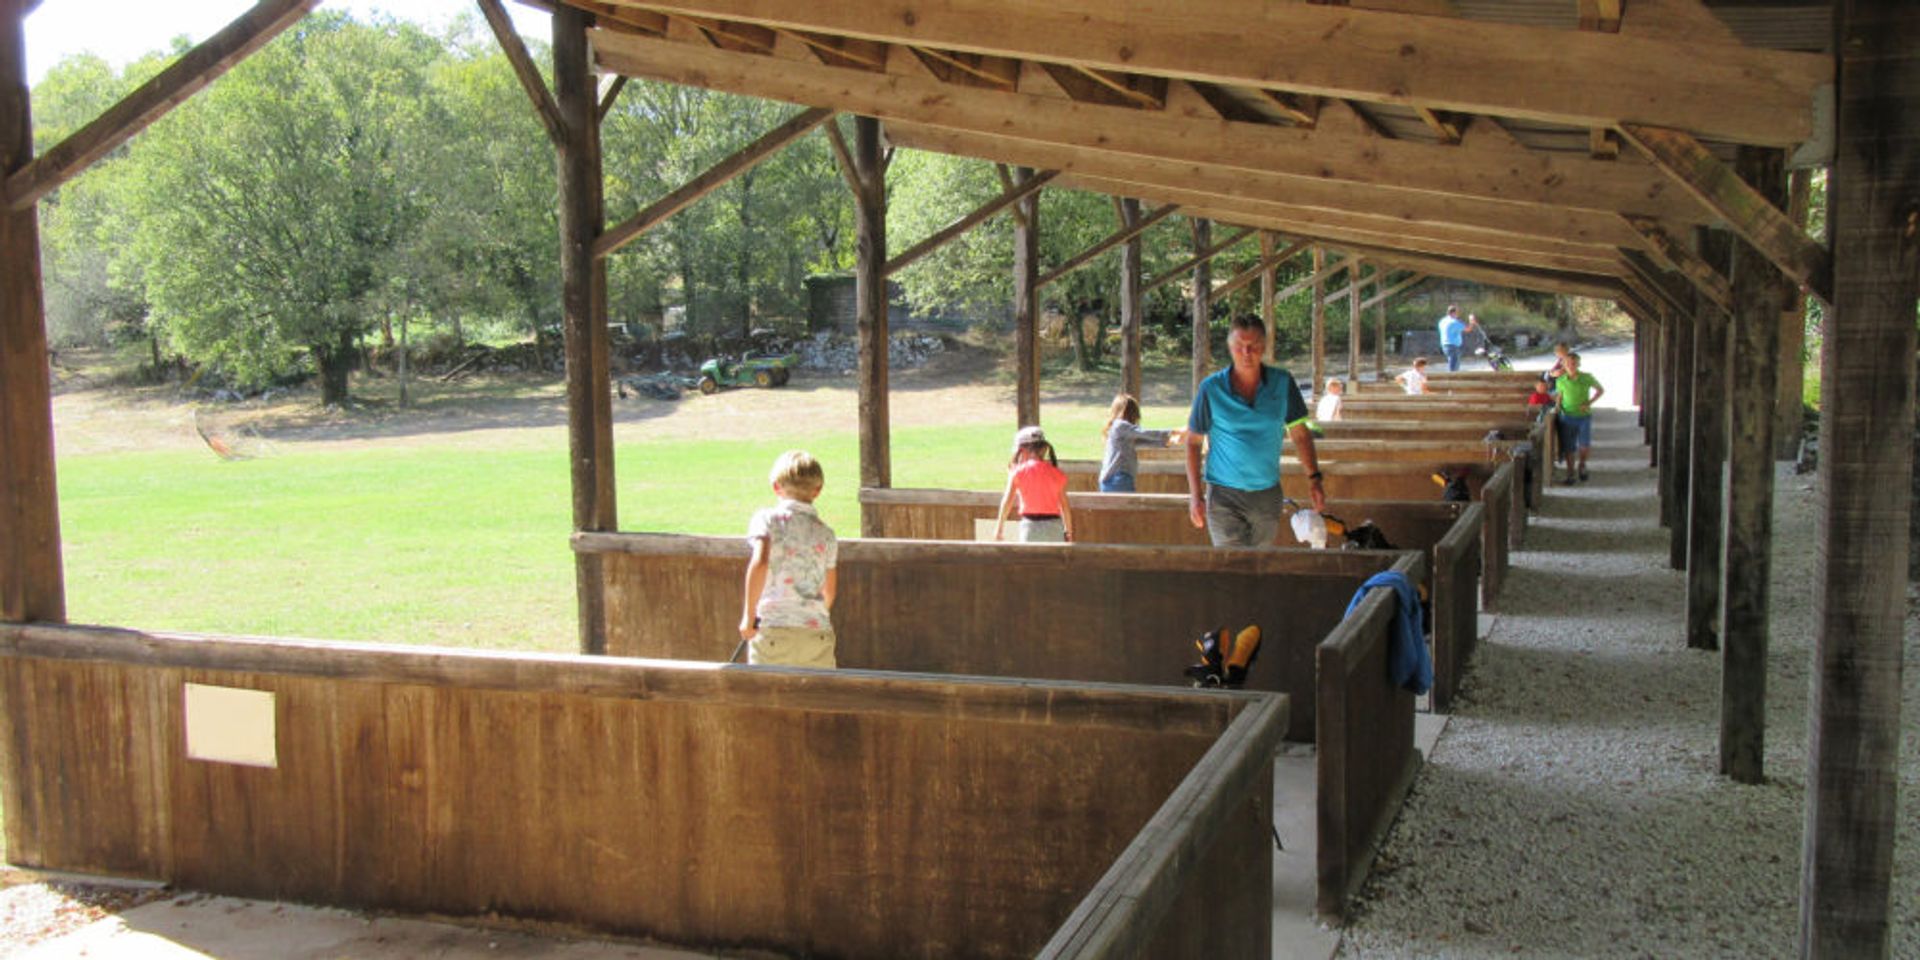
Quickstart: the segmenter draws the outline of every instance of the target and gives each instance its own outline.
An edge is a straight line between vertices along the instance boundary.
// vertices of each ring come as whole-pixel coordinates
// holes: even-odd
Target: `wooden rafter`
[[[1247,200],[1277,205],[1269,209],[1297,211],[1306,216],[1337,216],[1375,222],[1384,228],[1400,223],[1439,225],[1483,233],[1612,247],[1641,242],[1638,234],[1615,214],[1511,204],[1280,175],[1217,165],[1150,159],[1012,138],[973,134],[899,122],[889,126],[889,134],[896,142],[918,149],[990,159],[1102,178],[1215,194],[1227,206]]]
[[[1605,128],[1591,128],[1589,135],[1589,154],[1597,159],[1614,159],[1618,157],[1620,148],[1620,143],[1613,131]]]
[[[1713,303],[1724,311],[1731,308],[1731,287],[1727,277],[1696,254],[1691,248],[1672,237],[1658,223],[1640,218],[1627,218],[1627,222],[1645,238],[1647,248],[1693,283]]]
[[[1600,299],[1615,299],[1620,288],[1618,278],[1613,275],[1599,276],[1533,268],[1518,265],[1493,263],[1466,258],[1425,254],[1351,244],[1332,243],[1328,245],[1367,257],[1373,264],[1422,271],[1432,275],[1550,293],[1561,293]]]
[[[1456,145],[1461,142],[1461,125],[1454,119],[1443,115],[1438,111],[1422,106],[1416,106],[1414,109],[1420,118],[1440,139],[1443,144]]]
[[[769,54],[775,49],[777,35],[775,30],[755,24],[737,23],[707,17],[680,15],[681,19],[697,28],[713,46],[721,49],[756,54]]]
[[[1691,135],[1682,131],[1625,123],[1620,128],[1622,134],[1711,211],[1731,225],[1734,231],[1755,247],[1788,276],[1828,304],[1832,299],[1832,261],[1829,253]]]
[[[653,36],[664,36],[669,28],[669,17],[653,11],[590,0],[571,0],[569,4],[593,12],[595,24],[603,27],[626,28]]]
[[[1813,137],[1815,93],[1832,79],[1831,57],[1734,45],[1694,45],[1685,37],[1648,37],[1300,4],[1248,4],[1241,0],[1200,0],[1156,10],[1102,0],[1071,0],[1021,5],[1016,17],[1002,0],[962,0],[914,5],[909,15],[880,15],[864,0],[664,0],[657,8],[876,39],[1136,73],[1471,113],[1501,115],[1591,127],[1633,121],[1690,130],[1708,138],[1787,147]],[[1474,51],[1473,69],[1453,69],[1460,51]]]
[[[603,258],[636,239],[651,228],[740,174],[750,169],[790,143],[831,119],[834,111],[814,107],[801,112],[637,213],[626,221],[600,235],[593,244],[593,255]]]
[[[1255,87],[1256,92],[1295,124],[1302,127],[1311,128],[1317,124],[1320,107],[1320,98],[1294,95],[1261,87]]]
[[[785,29],[777,31],[780,35],[789,37],[807,46],[821,61],[830,65],[841,65],[872,71],[885,71],[888,45],[874,41],[820,34],[808,31]]]
[[[896,122],[917,123],[1137,157],[1227,166],[1260,174],[1278,174],[1314,182],[1343,181],[1508,202],[1659,216],[1671,216],[1680,187],[1647,165],[1598,162],[1584,156],[1489,148],[1471,151],[1330,132],[1326,118],[1313,130],[1285,126],[1227,122],[1163,111],[1128,109],[1031,94],[949,85],[929,76],[877,75],[805,62],[732,53],[639,36],[611,34],[594,38],[601,67],[637,76],[819,106]]]
[[[1394,140],[1393,134],[1366,110],[1359,102],[1347,98],[1339,101],[1350,116],[1366,131],[1371,135],[1383,139]]]
[[[1036,289],[1046,286],[1089,262],[1098,256],[1140,234],[1178,210],[1176,205],[1164,205],[1141,218],[1138,224],[1130,228],[1124,227],[1074,256],[1059,266],[1039,277],[1036,283]]]
[[[1040,63],[1040,67],[1072,99],[1079,102],[1157,110],[1165,107],[1165,80],[1161,78],[1130,76],[1074,65]]]
[[[1217,85],[1199,82],[1188,82],[1189,87],[1205,101],[1211,109],[1223,119],[1239,122],[1258,123],[1267,122],[1266,118],[1257,111],[1235,98]]]
[[[1164,271],[1162,275],[1144,284],[1142,288],[1143,295],[1182,278],[1190,273],[1195,267],[1210,260],[1253,235],[1257,231],[1250,227],[1243,227],[1225,239],[1207,244],[1186,260]]]
[[[1018,61],[916,46],[908,49],[940,80],[951,83],[977,81],[976,85],[984,85],[1008,91],[1017,90],[1019,67]]]
[[[1355,265],[1354,259],[1350,257],[1342,257],[1332,262],[1325,264],[1308,275],[1277,291],[1273,298],[1276,303],[1287,299],[1334,275]],[[1300,252],[1312,249],[1313,240],[1304,239],[1291,244],[1284,252],[1289,255],[1279,258],[1284,262]]]
[[[565,124],[554,98],[522,40],[514,28],[499,0],[477,0],[480,9],[522,87],[531,99],[536,115],[553,144],[558,145],[565,141]]]
[[[16,211],[25,209],[117,147],[301,19],[317,4],[318,0],[263,0],[173,63],[43,155],[8,176],[4,185],[9,208]]]
[[[1310,233],[1323,239],[1521,264],[1549,269],[1608,274],[1617,268],[1617,248],[1567,244],[1562,241],[1543,238],[1527,240],[1472,235],[1446,225],[1411,225],[1366,219],[1366,215],[1295,208],[1290,211],[1275,210],[1262,203],[1244,201],[1224,207],[1218,198],[1170,187],[1149,188],[1134,182],[1110,181],[1078,175],[1063,176],[1062,185],[1107,194],[1130,194],[1180,206],[1218,220],[1233,217],[1293,235]]]
[[[1690,312],[1689,302],[1693,285],[1677,272],[1656,261],[1648,252],[1639,249],[1621,248],[1622,260],[1628,267],[1632,276],[1638,279],[1642,285],[1656,294],[1658,302],[1677,312]]]
[[[1000,212],[1038,191],[1057,176],[1057,171],[1043,171],[1021,183],[1013,185],[973,211],[888,260],[883,267],[883,274],[890,275],[925,256]]]

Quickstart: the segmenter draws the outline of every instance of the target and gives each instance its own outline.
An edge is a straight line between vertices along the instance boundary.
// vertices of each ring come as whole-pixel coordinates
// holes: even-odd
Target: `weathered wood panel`
[[[1398,501],[1352,501],[1340,504],[1336,515],[1354,524],[1372,521],[1397,548],[1422,550],[1426,554],[1433,607],[1433,652],[1436,668],[1433,709],[1446,710],[1476,641],[1486,509],[1480,504]],[[1072,494],[1077,543],[1129,543],[1153,545],[1207,545],[1205,531],[1194,528],[1188,518],[1186,498],[1177,494]],[[972,539],[976,519],[990,519],[998,504],[998,494],[987,491],[894,489],[861,491],[861,503],[879,520],[883,536],[954,540]],[[1296,547],[1291,530],[1284,527],[1275,544]]]
[[[838,663],[847,668],[1148,684],[1184,684],[1183,668],[1195,660],[1194,640],[1209,629],[1260,624],[1266,639],[1249,688],[1291,694],[1290,738],[1312,741],[1312,646],[1339,624],[1351,595],[1366,577],[1404,561],[1420,576],[1421,556],[1383,552],[1062,545],[1007,545],[920,541],[847,540],[840,544],[837,599],[833,611]],[[738,642],[737,622],[747,545],[738,539],[649,534],[577,536],[575,550],[602,555],[609,577],[610,651],[618,655],[724,661]]]
[[[1255,750],[1277,738],[1287,709],[1258,697],[1000,680],[683,666],[616,660],[164,636],[95,628],[2,626],[0,636],[8,744],[16,744],[4,776],[11,858],[29,865],[146,877],[213,892],[373,908],[556,921],[706,948],[854,957],[1033,956],[1241,713],[1267,713],[1247,735]],[[1169,957],[1226,946],[1229,957],[1265,957],[1268,912],[1247,910],[1233,932],[1205,931],[1182,916],[1220,898],[1271,897],[1266,835],[1236,822],[1212,846],[1181,831],[1155,840],[1196,849],[1208,869],[1178,894],[1166,922],[1148,922]],[[185,758],[182,685],[188,681],[273,692],[277,767],[246,767]],[[1234,781],[1230,805],[1265,804],[1271,787]]]
[[[1317,911],[1333,917],[1344,916],[1346,902],[1364,878],[1380,842],[1401,805],[1419,760],[1413,746],[1412,695],[1389,681],[1390,626],[1395,602],[1392,590],[1378,589],[1318,648],[1318,725],[1322,732],[1316,757],[1318,790]]]

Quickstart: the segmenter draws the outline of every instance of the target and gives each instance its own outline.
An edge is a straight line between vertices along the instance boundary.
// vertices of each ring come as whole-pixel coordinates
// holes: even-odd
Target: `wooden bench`
[[[92,627],[0,625],[0,679],[6,684],[4,797],[9,860],[29,867],[149,879],[204,892],[408,913],[557,923],[713,951],[858,958],[1104,956],[1074,944],[1127,941],[1144,956],[1271,957],[1273,754],[1289,715],[1284,697],[1084,683],[770,669],[369,645],[177,636]],[[251,729],[261,722],[221,713],[214,696],[264,701],[270,767],[214,760],[230,747],[202,738],[209,725]],[[1391,737],[1365,732],[1369,749],[1397,748],[1397,718]],[[1352,646],[1368,656],[1368,637],[1346,630]],[[1330,696],[1372,696],[1330,683]]]
[[[1433,607],[1433,656],[1436,672],[1431,704],[1436,711],[1448,710],[1477,638],[1481,558],[1486,513],[1484,505],[1422,501],[1349,501],[1339,504],[1336,515],[1353,524],[1372,521],[1397,548],[1422,550],[1426,556]],[[1185,495],[1070,493],[1077,543],[1209,546],[1206,532],[1191,525]],[[991,523],[1000,495],[989,491],[864,488],[859,497],[865,515],[874,519],[880,537],[943,540],[973,540],[981,523]],[[1299,547],[1289,528],[1283,526],[1275,546]]]
[[[833,610],[839,661],[845,667],[1080,681],[1182,685],[1182,668],[1195,658],[1192,640],[1209,628],[1259,623],[1267,633],[1248,688],[1288,694],[1287,738],[1348,754],[1328,760],[1343,777],[1393,781],[1412,775],[1414,697],[1392,684],[1385,665],[1391,630],[1378,616],[1347,624],[1344,609],[1358,585],[1373,573],[1392,568],[1417,581],[1425,575],[1420,551],[1305,551],[1059,544],[986,544],[931,541],[847,540],[839,544],[839,597]],[[574,549],[600,557],[606,579],[609,653],[723,661],[735,642],[741,578],[749,551],[742,539],[630,533],[576,533]],[[1321,801],[1349,803],[1336,817],[1341,834],[1321,847],[1350,866],[1321,876],[1351,876],[1352,835],[1374,836],[1397,815],[1399,794],[1330,789]],[[1345,662],[1378,664],[1322,676],[1320,647],[1337,639]],[[1322,904],[1343,902],[1347,891],[1321,889]],[[1331,723],[1328,740],[1319,739],[1321,722]]]

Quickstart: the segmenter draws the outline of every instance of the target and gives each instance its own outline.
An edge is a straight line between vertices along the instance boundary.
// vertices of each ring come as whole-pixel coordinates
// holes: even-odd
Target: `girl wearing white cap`
[[[1021,519],[1019,530],[1021,542],[1067,542],[1072,540],[1072,521],[1067,495],[1067,476],[1057,467],[1057,455],[1039,426],[1029,426],[1021,429],[1015,436],[1007,486],[997,512],[993,540],[1001,540],[1006,519],[1017,501]]]

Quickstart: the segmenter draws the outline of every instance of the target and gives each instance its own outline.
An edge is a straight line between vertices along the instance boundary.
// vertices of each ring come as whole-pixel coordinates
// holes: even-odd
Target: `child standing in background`
[[[1413,362],[1413,367],[1394,378],[1401,383],[1407,395],[1419,395],[1427,393],[1427,373],[1428,359],[1424,357],[1417,357]]]
[[[1102,432],[1105,446],[1099,481],[1100,492],[1135,492],[1135,479],[1138,467],[1137,445],[1163,446],[1180,441],[1183,431],[1143,430],[1138,427],[1141,416],[1139,404],[1133,396],[1123,393],[1116,396],[1110,408],[1108,421]]]
[[[1315,419],[1321,422],[1338,421],[1341,417],[1344,402],[1343,391],[1343,381],[1337,377],[1329,377],[1326,382],[1324,394],[1318,400]]]
[[[1039,426],[1028,426],[1021,429],[1016,435],[1007,486],[996,515],[993,540],[1001,540],[1006,519],[1017,498],[1020,516],[1020,541],[1025,542],[1070,542],[1072,538],[1072,520],[1067,495],[1067,476],[1057,467],[1057,456]]]
[[[748,643],[748,663],[831,668],[836,667],[835,640],[830,614],[837,587],[837,540],[812,505],[825,483],[822,467],[806,451],[787,451],[776,460],[769,478],[780,503],[754,513],[747,536],[753,552],[746,571],[740,634]]]

